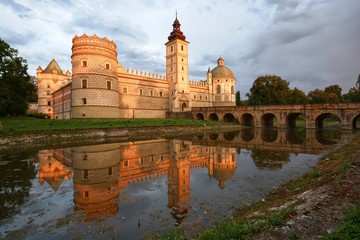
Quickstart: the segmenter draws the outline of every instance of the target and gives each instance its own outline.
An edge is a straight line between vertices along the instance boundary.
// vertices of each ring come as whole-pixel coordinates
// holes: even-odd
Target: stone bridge
[[[227,107],[193,107],[191,112],[195,119],[222,121],[239,121],[241,125],[257,127],[264,127],[273,126],[274,122],[274,119],[277,119],[277,127],[281,127],[283,128],[296,126],[296,118],[301,115],[305,117],[306,121],[306,128],[322,128],[324,119],[333,114],[339,118],[340,125],[342,129],[353,129],[360,128],[360,103],[339,103],[337,104],[313,104],[291,105],[270,105]]]
[[[268,128],[245,128],[236,132],[214,133],[209,133],[199,136],[195,136],[191,139],[192,145],[213,146],[219,146],[233,148],[237,148],[255,150],[260,150],[275,151],[295,153],[301,153],[318,154],[326,150],[330,150],[334,148],[334,144],[337,144],[351,137],[352,131],[330,131],[310,129],[300,129],[290,128],[286,129]]]

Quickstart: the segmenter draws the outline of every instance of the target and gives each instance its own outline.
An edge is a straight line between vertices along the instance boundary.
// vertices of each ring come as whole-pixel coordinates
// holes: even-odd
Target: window
[[[182,57],[181,61],[184,62],[184,59]]]
[[[171,46],[170,49],[171,52],[173,52],[173,46]]]
[[[182,67],[182,70],[184,70],[184,67]]]
[[[143,95],[143,90],[141,88],[139,91],[140,96],[141,95]]]
[[[110,69],[110,64],[106,63],[105,66],[106,69]]]
[[[89,197],[89,193],[90,192],[86,191],[85,190],[84,195],[87,199]]]
[[[50,84],[49,85],[48,83],[47,88],[50,88]]]
[[[170,67],[170,72],[172,72],[172,67]]]
[[[51,106],[51,101],[47,101],[47,105],[50,106]]]
[[[170,60],[171,64],[173,61],[172,57]]]
[[[216,90],[217,94],[219,94],[221,93],[221,86],[219,85],[217,85],[217,92]]]
[[[87,61],[83,61],[82,64],[83,67],[87,67]]]
[[[195,94],[193,98],[196,100],[196,96]]]
[[[113,173],[112,168],[113,167],[109,167],[108,170],[108,174],[109,176],[112,175],[112,171]]]
[[[127,159],[125,162],[124,160],[123,166],[126,167],[130,164],[129,163]]]
[[[88,170],[84,170],[83,175],[83,179],[88,179]]]
[[[184,81],[184,77],[182,77],[182,81]]]
[[[202,96],[200,94],[200,100],[202,100]]]
[[[182,90],[182,93],[184,93],[184,90]]]
[[[163,95],[163,92],[159,92],[160,97],[164,96]]]
[[[232,84],[231,89],[231,94],[234,94],[234,86]]]
[[[47,96],[51,95],[50,94],[49,90],[48,92],[47,90]]]
[[[110,90],[112,89],[112,82],[111,81],[107,81],[107,89]]]
[[[83,160],[86,161],[88,157],[87,154],[84,154],[83,156]]]
[[[123,87],[123,93],[126,94],[128,93],[128,91],[127,87]]]
[[[184,48],[183,45],[181,45],[181,49],[183,52]]]
[[[87,88],[87,81],[88,80],[84,79],[82,81],[82,88]]]
[[[87,99],[86,98],[82,98],[82,101],[85,106],[87,103]]]
[[[51,109],[48,109],[48,112],[51,112]]]
[[[153,95],[153,91],[151,89],[150,94],[152,97]]]

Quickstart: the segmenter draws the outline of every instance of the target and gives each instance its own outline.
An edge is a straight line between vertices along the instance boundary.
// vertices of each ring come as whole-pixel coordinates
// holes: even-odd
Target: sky
[[[360,0],[130,0],[0,0],[0,38],[19,51],[19,55],[27,60],[30,75],[36,75],[36,69],[39,65],[44,69],[54,57],[63,70],[71,70],[71,45],[73,36],[85,34],[106,37],[117,44],[118,60],[126,69],[130,68],[165,74],[165,44],[171,31],[176,12],[181,25],[181,29],[189,42],[189,80],[205,80],[208,67],[212,69],[217,66],[217,59],[221,56],[225,61],[225,65],[232,69],[237,79],[236,89],[240,91],[243,100],[257,77],[263,75],[277,75],[290,82],[290,88],[298,88],[307,93],[316,88],[323,89],[330,85],[339,84],[344,93],[354,86],[360,73]]]

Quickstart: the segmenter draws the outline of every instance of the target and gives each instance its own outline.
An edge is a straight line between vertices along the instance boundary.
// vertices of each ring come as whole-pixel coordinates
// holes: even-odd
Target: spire
[[[176,12],[176,17],[172,26],[173,26],[173,31],[171,32],[169,37],[168,38],[169,42],[170,41],[174,39],[179,39],[185,41],[186,38],[182,31],[180,29],[181,24],[180,23],[177,17],[177,10]]]

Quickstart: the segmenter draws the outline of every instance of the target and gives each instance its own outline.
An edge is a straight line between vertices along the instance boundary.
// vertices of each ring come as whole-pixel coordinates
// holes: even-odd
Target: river
[[[130,142],[110,142],[105,144],[59,147],[55,149],[20,149],[16,151],[0,152],[0,211],[0,239],[144,239],[177,226],[183,227],[187,236],[192,236],[198,232],[212,226],[223,219],[231,217],[235,210],[264,199],[271,190],[288,181],[302,175],[315,166],[320,156],[325,152],[332,149],[351,135],[351,131],[330,130],[326,131],[298,129],[287,130],[250,128],[235,132],[203,134],[174,139],[158,139]]]

